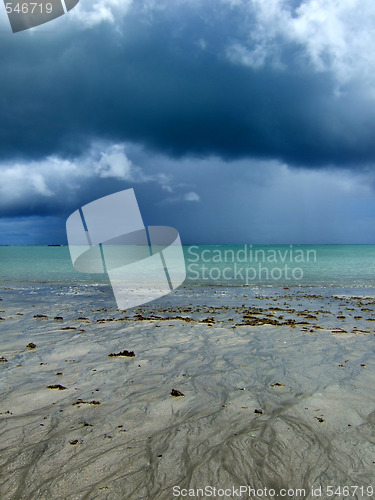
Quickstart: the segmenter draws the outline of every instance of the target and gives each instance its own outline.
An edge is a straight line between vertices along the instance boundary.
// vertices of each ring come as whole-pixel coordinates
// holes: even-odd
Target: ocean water
[[[289,287],[302,286],[360,288],[375,288],[375,245],[280,245],[276,246],[242,245],[231,246],[215,245],[192,245],[183,247],[186,269],[186,284],[192,285]],[[0,285],[109,285],[109,280],[106,274],[89,274],[77,272],[72,265],[68,246],[53,247],[45,246],[0,246]]]

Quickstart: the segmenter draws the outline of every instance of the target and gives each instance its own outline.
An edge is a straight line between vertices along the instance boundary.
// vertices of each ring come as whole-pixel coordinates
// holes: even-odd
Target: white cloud
[[[267,50],[265,46],[259,45],[254,48],[255,49],[249,50],[243,45],[239,43],[233,43],[228,47],[227,54],[228,57],[232,62],[251,67],[257,69],[264,66],[266,60],[267,54]]]
[[[188,192],[186,193],[178,194],[174,196],[171,196],[166,198],[160,202],[159,203],[160,206],[175,204],[183,202],[197,202],[201,201],[199,195],[195,192]]]
[[[66,170],[67,162],[59,161],[55,158],[51,158],[38,163],[39,162],[0,164],[0,173],[2,181],[0,185],[0,206],[7,206],[15,204],[19,201],[23,202],[25,198],[50,197],[54,194],[49,185],[52,178],[56,179],[68,176],[73,172]]]
[[[184,195],[184,199],[185,201],[196,202],[200,201],[200,198],[198,194],[194,192],[189,192]]]
[[[124,145],[114,144],[109,147],[106,151],[100,153],[100,160],[96,163],[95,170],[98,173],[99,177],[106,178],[116,178],[122,180],[133,180],[135,176],[134,175],[135,168],[132,163],[127,157],[125,153],[125,149]]]
[[[99,0],[92,2],[92,0],[80,0],[79,4],[69,13],[72,21],[76,21],[88,28],[90,28],[102,23],[109,23],[115,25],[126,15],[134,0]]]
[[[280,63],[280,50],[282,45],[293,43],[302,49],[306,59],[315,71],[333,71],[338,84],[344,84],[353,80],[365,80],[366,84],[372,86],[375,73],[375,53],[372,49],[375,44],[374,20],[375,16],[375,2],[371,0],[303,0],[297,8],[293,8],[291,0],[251,0],[239,3],[232,0],[221,0],[232,8],[242,8],[244,22],[248,24],[248,39],[235,41],[228,46],[227,57],[234,62],[258,68],[270,60],[273,64]]]
[[[56,156],[50,156],[39,161],[0,163],[0,207],[12,207],[23,206],[29,202],[38,202],[42,199],[55,196],[74,197],[89,180],[102,179],[112,179],[134,183],[155,182],[167,191],[172,192],[171,177],[163,173],[148,175],[128,158],[125,144],[113,144],[95,143],[85,154],[77,158],[69,160]]]

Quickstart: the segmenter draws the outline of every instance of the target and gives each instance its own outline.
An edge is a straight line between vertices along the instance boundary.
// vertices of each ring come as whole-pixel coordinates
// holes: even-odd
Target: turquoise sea
[[[225,285],[285,287],[301,286],[370,288],[375,287],[375,245],[279,245],[275,246],[243,245],[228,246],[218,245],[191,245],[183,247],[187,274],[186,283],[192,285]],[[0,246],[0,284],[27,285],[37,284],[58,285],[75,285],[110,284],[106,274],[88,274],[77,272],[72,265],[68,246]]]

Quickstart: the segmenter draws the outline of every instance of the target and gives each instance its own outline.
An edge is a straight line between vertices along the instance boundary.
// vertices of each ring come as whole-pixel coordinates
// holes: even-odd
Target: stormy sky
[[[145,224],[168,225],[178,228],[183,243],[375,243],[375,2],[369,0],[82,0],[77,7],[62,17],[37,28],[13,34],[4,8],[0,7],[0,244],[31,244],[66,243],[65,221],[69,214],[87,202],[119,190],[134,187]]]

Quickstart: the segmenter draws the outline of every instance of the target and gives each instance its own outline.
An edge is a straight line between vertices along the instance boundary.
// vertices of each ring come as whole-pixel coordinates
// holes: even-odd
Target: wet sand
[[[257,489],[305,489],[306,494],[284,498],[312,498],[311,487],[334,485],[375,486],[375,447],[374,434],[375,412],[375,298],[353,293],[340,294],[328,289],[261,289],[198,287],[185,287],[170,296],[129,312],[116,311],[109,288],[102,287],[60,287],[46,292],[37,287],[0,288],[0,423],[1,441],[0,466],[0,499],[160,499],[183,498],[173,495],[173,485],[182,488],[229,488],[247,485]],[[357,493],[349,498],[373,498]]]

